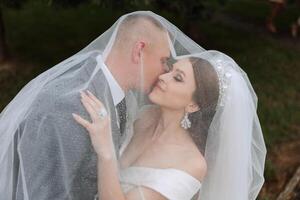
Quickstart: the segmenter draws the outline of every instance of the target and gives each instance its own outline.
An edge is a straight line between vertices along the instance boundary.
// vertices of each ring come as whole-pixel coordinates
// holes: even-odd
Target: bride
[[[256,173],[249,165],[249,156],[251,156],[251,136],[256,120],[255,107],[250,90],[243,74],[232,59],[217,51],[206,51],[201,54],[179,58],[173,65],[170,71],[160,75],[158,81],[149,95],[149,99],[154,105],[144,106],[139,116],[134,122],[134,133],[119,161],[114,156],[113,145],[111,136],[109,115],[98,115],[99,111],[105,110],[103,104],[89,91],[81,93],[81,101],[91,117],[92,123],[77,115],[73,114],[75,120],[87,129],[98,159],[98,187],[99,199],[103,200],[108,199],[132,200],[137,199],[177,200],[200,199],[254,199],[257,194],[252,193],[249,183],[248,177],[249,173]],[[258,188],[262,183],[256,183]]]

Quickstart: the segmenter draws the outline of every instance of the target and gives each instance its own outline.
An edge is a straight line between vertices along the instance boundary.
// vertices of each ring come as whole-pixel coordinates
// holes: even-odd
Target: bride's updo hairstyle
[[[189,113],[189,118],[191,122],[191,128],[188,129],[195,143],[203,155],[205,152],[205,148],[208,131],[210,125],[216,111],[219,95],[219,88],[218,77],[217,73],[212,65],[207,61],[203,59],[199,58],[192,57],[189,59],[192,65],[195,78],[196,85],[196,89],[193,95],[193,99],[198,106],[199,106],[199,110],[193,113]]]

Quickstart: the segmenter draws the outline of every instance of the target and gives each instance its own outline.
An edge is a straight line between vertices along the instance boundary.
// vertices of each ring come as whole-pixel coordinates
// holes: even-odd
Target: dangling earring
[[[185,114],[181,122],[181,127],[185,129],[187,129],[191,127],[191,122],[188,118],[188,112],[185,112]]]

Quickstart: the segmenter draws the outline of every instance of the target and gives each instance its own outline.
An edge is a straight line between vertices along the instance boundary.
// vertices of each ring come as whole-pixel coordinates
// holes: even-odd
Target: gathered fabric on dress
[[[159,193],[165,197],[170,200],[191,200],[194,196],[201,188],[201,182],[186,172],[185,171],[172,168],[157,168],[137,166],[132,166],[121,170],[120,175],[120,180],[122,188],[125,193],[129,192],[132,189],[139,186],[143,186],[151,189]]]

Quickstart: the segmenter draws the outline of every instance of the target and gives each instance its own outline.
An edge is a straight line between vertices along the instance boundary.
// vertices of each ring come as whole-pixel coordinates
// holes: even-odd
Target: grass
[[[242,0],[244,1],[229,1],[222,11],[225,15],[236,18],[238,22],[229,23],[225,20],[202,20],[197,25],[201,33],[206,39],[202,45],[207,49],[216,49],[224,52],[234,58],[247,74],[258,96],[258,112],[268,151],[272,151],[278,143],[300,137],[300,129],[299,125],[300,117],[300,85],[299,81],[300,53],[299,40],[292,40],[288,38],[272,37],[263,31],[264,20],[269,11],[267,3],[259,1]],[[21,62],[15,75],[5,72],[0,72],[0,110],[6,105],[29,80],[64,59],[77,52],[111,26],[114,21],[125,12],[101,9],[95,5],[83,5],[73,9],[54,9],[44,4],[30,2],[21,10],[4,9],[4,13],[8,42],[12,52]],[[296,18],[295,7],[289,6],[291,10],[278,21],[279,25],[283,30],[289,27],[290,20]],[[271,180],[275,173],[273,163],[267,159],[265,176],[267,180]],[[157,12],[180,26],[182,22],[177,19],[175,13]]]

